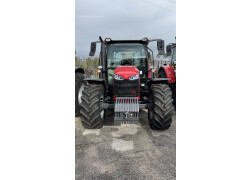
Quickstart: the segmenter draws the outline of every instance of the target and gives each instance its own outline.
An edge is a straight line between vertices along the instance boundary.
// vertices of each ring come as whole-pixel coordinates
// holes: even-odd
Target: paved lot
[[[150,129],[147,117],[147,110],[140,110],[140,120],[138,124],[134,124],[112,125],[113,121],[113,112],[108,110],[107,115],[108,119],[105,123],[103,129],[93,130],[89,130],[82,127],[80,120],[77,116],[75,120],[75,176],[77,180],[90,179],[88,180],[101,179],[108,179],[121,180],[126,179],[130,180],[137,179],[142,179],[159,180],[157,179],[171,180],[176,179],[176,119],[174,114],[172,126],[167,131],[154,131]]]

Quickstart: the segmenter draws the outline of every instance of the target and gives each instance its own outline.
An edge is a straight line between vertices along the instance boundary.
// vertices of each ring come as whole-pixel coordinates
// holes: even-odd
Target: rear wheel
[[[150,86],[150,105],[148,111],[148,115],[149,123],[151,128],[154,129],[162,130],[167,129],[171,126],[173,113],[174,113],[174,108],[172,102],[173,102],[171,90],[169,86],[165,84],[154,84]]]
[[[84,74],[80,73],[76,73],[75,76],[75,116],[79,116],[80,114],[80,105],[79,105],[81,102],[82,90],[83,92],[84,86],[83,80],[84,78]]]
[[[105,110],[101,108],[101,102],[102,102],[104,98],[103,93],[104,95],[104,89],[103,85],[97,84],[88,84],[90,85],[85,85],[82,95],[81,100],[82,98],[82,102],[80,105],[81,107],[80,112],[81,116],[81,121],[83,126],[88,129],[93,129],[102,128],[103,126],[104,118],[105,114]]]
[[[172,89],[172,92],[173,104],[176,109],[176,87],[175,85]],[[167,78],[167,77],[164,71],[162,70],[161,70],[158,75],[159,78]]]

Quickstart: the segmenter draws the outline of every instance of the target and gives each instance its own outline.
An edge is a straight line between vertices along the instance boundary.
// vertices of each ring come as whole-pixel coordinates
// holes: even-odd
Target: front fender
[[[163,83],[167,83],[167,81],[171,80],[168,78],[154,78],[147,81],[147,86],[150,86],[152,84],[158,84]]]
[[[104,79],[94,78],[85,78],[84,80],[84,84],[93,84],[94,83],[99,84],[103,84],[105,86],[106,85],[106,81]]]

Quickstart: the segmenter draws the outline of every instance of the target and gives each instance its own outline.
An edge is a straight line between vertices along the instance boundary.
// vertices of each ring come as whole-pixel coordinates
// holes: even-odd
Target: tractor
[[[168,84],[169,78],[154,78],[155,69],[154,66],[149,66],[149,58],[153,52],[147,45],[151,42],[156,41],[157,45],[158,53],[162,55],[165,54],[164,49],[164,41],[160,39],[149,40],[148,38],[143,38],[140,40],[113,40],[110,38],[104,38],[104,41],[100,35],[99,40],[91,43],[89,56],[94,56],[96,51],[96,44],[100,42],[101,46],[99,61],[99,65],[97,71],[99,75],[99,78],[86,78],[83,80],[84,84],[84,88],[82,92],[80,107],[80,117],[83,126],[88,129],[93,129],[102,128],[106,117],[106,113],[107,109],[113,109],[114,113],[114,124],[133,124],[139,122],[139,109],[148,109],[148,118],[149,124],[152,129],[161,130],[168,129],[171,125],[174,112],[173,102],[171,89]]]
[[[167,56],[170,56],[170,62],[167,64],[165,64],[159,68],[158,75],[159,78],[169,78],[168,82],[167,83],[171,89],[172,92],[173,104],[176,109],[176,43],[171,43],[166,46],[166,51]]]

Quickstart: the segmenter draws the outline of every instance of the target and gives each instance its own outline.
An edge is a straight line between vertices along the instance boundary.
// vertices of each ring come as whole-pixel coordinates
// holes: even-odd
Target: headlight
[[[139,74],[134,75],[130,76],[129,80],[135,80],[139,78]]]
[[[122,80],[125,79],[121,76],[115,74],[114,77],[114,79],[118,80]]]

